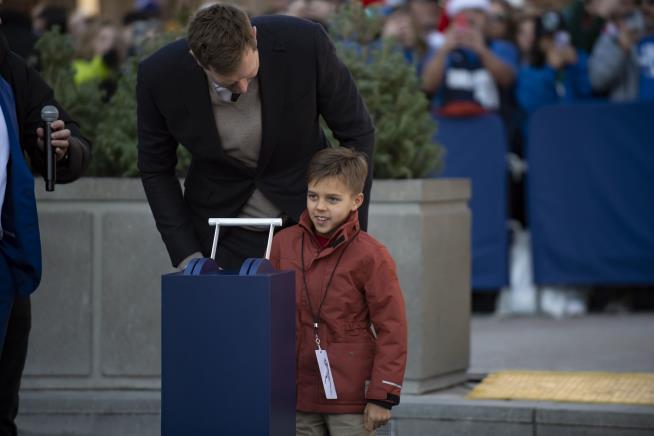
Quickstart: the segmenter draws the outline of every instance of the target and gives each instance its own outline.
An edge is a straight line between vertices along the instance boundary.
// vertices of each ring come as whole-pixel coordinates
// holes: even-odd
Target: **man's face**
[[[414,20],[418,23],[419,29],[422,35],[426,35],[434,31],[435,31],[439,15],[439,10],[438,3],[434,1],[422,0],[418,0],[409,2],[410,13],[412,14]]]
[[[465,21],[468,22],[470,27],[479,31],[484,31],[486,27],[487,23],[487,16],[485,11],[478,9],[465,9],[460,13],[465,17]]]
[[[307,211],[317,233],[322,236],[329,237],[348,217],[351,212],[357,209],[363,202],[363,193],[353,194],[351,191],[341,180],[335,177],[328,177],[316,182],[310,182],[307,195]]]
[[[508,34],[509,12],[502,3],[495,2],[491,2],[489,12],[487,16],[487,30],[488,36],[494,39],[501,39],[505,38],[508,39]]]
[[[246,48],[239,66],[232,74],[221,74],[214,71],[211,67],[207,68],[203,68],[208,77],[217,85],[227,89],[233,93],[242,94],[247,92],[250,82],[255,79],[258,73],[259,65],[259,57],[257,49]]]

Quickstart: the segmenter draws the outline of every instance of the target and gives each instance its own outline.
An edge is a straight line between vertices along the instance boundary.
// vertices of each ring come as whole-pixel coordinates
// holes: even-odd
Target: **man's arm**
[[[428,62],[423,71],[421,79],[421,86],[424,92],[430,95],[436,92],[442,84],[447,58],[449,51],[441,47]]]
[[[429,95],[433,94],[439,89],[442,84],[449,54],[456,48],[457,42],[454,27],[450,27],[445,36],[445,39],[443,44],[429,60],[424,69],[421,76],[421,86],[423,91]]]
[[[177,266],[191,254],[202,251],[191,221],[190,213],[185,203],[180,184],[175,173],[177,161],[176,151],[178,145],[177,141],[169,131],[164,118],[157,107],[149,85],[153,81],[141,63],[137,78],[137,116],[139,141],[138,146],[138,164],[145,192],[158,229],[167,248],[173,266]]]
[[[371,119],[350,72],[337,56],[333,44],[321,26],[315,25],[315,45],[318,67],[318,110],[341,145],[364,153],[368,156],[369,168],[368,176],[364,188],[364,202],[359,211],[359,218],[361,226],[365,231],[367,227],[368,209],[373,172],[374,127]]]
[[[69,183],[79,178],[88,166],[91,158],[91,146],[90,141],[82,136],[78,125],[58,103],[54,98],[52,90],[35,70],[25,66],[25,90],[18,91],[22,97],[18,103],[24,113],[24,123],[22,127],[22,145],[29,157],[32,168],[41,174],[45,176],[46,160],[46,155],[43,143],[39,137],[39,130],[42,136],[44,123],[41,118],[41,111],[44,106],[49,105],[57,106],[59,113],[59,119],[64,122],[52,122],[55,133],[54,146],[60,141],[63,146],[57,157],[57,183]]]

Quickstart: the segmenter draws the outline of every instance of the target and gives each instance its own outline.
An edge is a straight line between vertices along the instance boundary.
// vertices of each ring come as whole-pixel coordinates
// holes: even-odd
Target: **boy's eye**
[[[340,199],[336,197],[328,197],[328,202],[333,204],[337,203]]]
[[[317,198],[317,195],[312,193],[309,193],[308,196],[309,199],[314,200]]]

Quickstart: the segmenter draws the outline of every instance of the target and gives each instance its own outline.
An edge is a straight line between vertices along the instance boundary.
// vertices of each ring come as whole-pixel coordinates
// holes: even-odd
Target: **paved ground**
[[[470,374],[481,374],[503,369],[519,369],[580,371],[654,372],[654,313],[614,315],[593,315],[577,318],[558,320],[547,318],[516,318],[474,317],[472,323],[471,354]]]
[[[572,319],[475,317],[472,322],[471,373],[481,374],[503,369],[577,370],[598,371],[641,371],[654,372],[654,313],[619,315],[595,315]],[[403,395],[401,405],[393,410],[393,422],[377,433],[381,436],[654,436],[654,406],[643,407],[616,405],[513,401],[482,401],[466,400],[465,396],[476,383],[472,382],[449,389],[419,396]],[[24,391],[19,422],[22,436],[51,436],[64,434],[78,436],[160,436],[160,391],[74,392],[54,392]]]
[[[470,375],[480,379],[482,374],[504,369],[520,369],[578,371],[637,371],[654,372],[654,313],[618,315],[593,315],[577,318],[558,320],[543,317],[535,318],[501,318],[489,316],[473,318],[472,326]],[[470,382],[463,385],[421,396],[404,395],[400,406],[394,410],[394,421],[378,435],[409,436],[496,436],[654,436],[654,407],[604,404],[588,404],[521,401],[486,401],[466,400],[465,396],[476,384]]]

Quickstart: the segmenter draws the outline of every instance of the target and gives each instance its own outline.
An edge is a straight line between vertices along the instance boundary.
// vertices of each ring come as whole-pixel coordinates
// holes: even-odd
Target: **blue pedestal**
[[[293,272],[261,272],[267,268],[249,269],[244,266],[240,274],[217,272],[196,272],[197,275],[171,274],[162,277],[162,436],[266,435],[290,435],[295,433],[295,289]]]

